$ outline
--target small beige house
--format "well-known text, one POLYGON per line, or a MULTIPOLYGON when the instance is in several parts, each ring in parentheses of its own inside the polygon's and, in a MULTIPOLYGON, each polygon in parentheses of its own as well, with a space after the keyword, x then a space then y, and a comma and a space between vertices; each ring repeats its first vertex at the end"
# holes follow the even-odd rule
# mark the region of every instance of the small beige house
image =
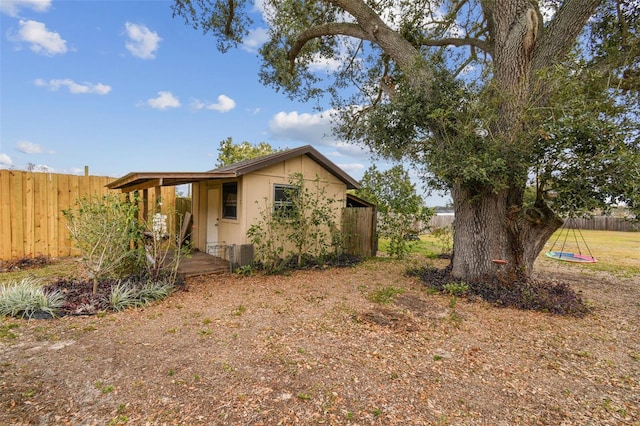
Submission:
POLYGON ((192 215, 191 244, 199 251, 224 258, 237 265, 249 264, 253 258, 253 249, 247 237, 247 229, 259 219, 261 210, 267 205, 273 205, 280 202, 293 174, 301 174, 308 183, 318 178, 325 189, 327 197, 337 200, 335 204, 336 222, 340 224, 340 214, 347 205, 347 189, 359 189, 359 183, 311 146, 307 145, 244 161, 205 172, 132 172, 108 184, 108 188, 124 191, 147 191, 153 187, 157 193, 160 187, 192 183, 192 215))

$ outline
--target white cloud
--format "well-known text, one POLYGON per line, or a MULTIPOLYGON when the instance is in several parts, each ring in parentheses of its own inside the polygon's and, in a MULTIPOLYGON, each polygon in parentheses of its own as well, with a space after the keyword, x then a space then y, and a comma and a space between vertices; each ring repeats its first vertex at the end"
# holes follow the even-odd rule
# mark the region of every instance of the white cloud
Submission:
POLYGON ((48 10, 52 3, 52 0, 2 0, 0 3, 0 12, 4 13, 13 17, 18 16, 20 8, 27 8, 37 12, 44 12, 48 10))
POLYGON ((361 157, 370 158, 372 153, 369 148, 355 144, 351 143, 341 142, 337 142, 335 146, 336 150, 341 154, 346 156, 355 157, 361 157))
POLYGON ((43 151, 42 147, 38 144, 33 143, 29 141, 22 141, 18 142, 16 147, 18 151, 28 154, 38 154, 43 152, 43 151))
POLYGON ((30 49, 35 52, 50 56, 57 54, 63 54, 67 52, 66 42, 58 33, 49 31, 46 27, 44 23, 31 20, 19 20, 20 29, 17 37, 14 37, 15 40, 30 43, 30 49))
POLYGON ((291 112, 279 112, 269 121, 269 130, 275 136, 283 140, 287 140, 298 141, 311 144, 319 144, 329 146, 335 146, 336 143, 332 137, 331 120, 331 111, 327 111, 320 113, 311 114, 307 113, 298 113, 296 110, 291 112))
POLYGON ((9 166, 13 166, 13 162, 11 158, 6 154, 2 153, 0 153, 0 165, 11 167, 9 166))
POLYGON ((155 53, 159 46, 159 42, 163 39, 155 32, 150 30, 145 26, 126 22, 125 25, 126 31, 129 38, 125 45, 128 51, 134 56, 143 59, 155 59, 155 53))
POLYGON ((56 91, 61 87, 67 87, 70 93, 75 94, 93 94, 106 95, 112 90, 111 86, 100 83, 95 84, 86 82, 79 84, 70 79, 53 79, 48 81, 48 82, 42 79, 37 79, 33 82, 36 86, 49 88, 49 90, 56 91))
POLYGON ((333 156, 369 158, 371 154, 370 150, 359 145, 346 143, 337 139, 332 129, 333 124, 332 122, 333 116, 337 113, 336 110, 331 109, 319 113, 309 114, 311 113, 285 112, 280 112, 273 116, 269 123, 269 130, 274 137, 279 140, 299 142, 305 144, 319 145, 334 148, 333 156))
POLYGON ((348 174, 353 175, 358 174, 365 169, 365 165, 361 163, 339 163, 341 164, 337 164, 340 168, 348 173, 348 174))
POLYGON ((328 72, 332 72, 337 71, 344 62, 344 58, 323 58, 316 54, 313 62, 309 64, 309 70, 313 72, 324 71, 328 72))
POLYGON ((160 109, 163 110, 169 108, 176 108, 182 106, 178 98, 174 96, 171 92, 167 91, 159 91, 157 97, 146 100, 146 105, 156 109, 160 109))
POLYGON ((206 109, 210 110, 214 110, 222 113, 227 112, 235 108, 236 104, 234 100, 225 95, 221 95, 217 97, 218 102, 209 104, 208 104, 197 99, 194 99, 191 103, 191 107, 197 110, 206 109))
POLYGON ((260 27, 250 31, 243 43, 242 48, 249 52, 257 52, 258 50, 269 38, 268 29, 260 27))

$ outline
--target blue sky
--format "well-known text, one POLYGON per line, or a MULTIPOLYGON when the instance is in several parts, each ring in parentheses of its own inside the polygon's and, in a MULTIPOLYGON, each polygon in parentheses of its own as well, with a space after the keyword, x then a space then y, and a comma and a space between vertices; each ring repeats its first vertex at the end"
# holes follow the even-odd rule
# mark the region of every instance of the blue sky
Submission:
MULTIPOLYGON (((372 163, 369 154, 358 147, 344 144, 332 136, 328 116, 314 110, 313 105, 295 102, 258 82, 259 59, 256 50, 265 39, 258 10, 255 16, 257 24, 247 44, 224 54, 217 51, 215 38, 184 24, 183 18, 172 18, 171 1, 108 1, 0 0, 0 167, 24 170, 31 164, 38 170, 79 174, 89 165, 90 174, 117 177, 132 171, 204 171, 214 168, 220 141, 232 136, 234 142, 266 142, 277 148, 294 147, 311 144, 358 180, 372 163)), ((448 198, 427 198, 427 205, 443 204, 448 198)))

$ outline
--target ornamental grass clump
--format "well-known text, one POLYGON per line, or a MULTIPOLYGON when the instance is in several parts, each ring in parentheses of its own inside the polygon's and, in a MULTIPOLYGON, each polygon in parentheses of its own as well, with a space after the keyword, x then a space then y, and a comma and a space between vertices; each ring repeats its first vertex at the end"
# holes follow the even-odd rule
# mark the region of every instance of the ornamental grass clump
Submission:
POLYGON ((175 286, 171 280, 167 279, 161 279, 159 280, 150 280, 142 282, 137 282, 130 280, 118 281, 111 289, 109 297, 109 302, 112 308, 116 311, 121 311, 128 308, 133 307, 145 306, 155 301, 163 299, 170 295, 175 286))
POLYGON ((170 295, 174 288, 173 282, 169 280, 161 280, 154 281, 147 281, 138 289, 136 297, 136 302, 138 306, 145 306, 154 301, 163 299, 170 295))
POLYGON ((25 278, 18 282, 12 281, 0 285, 0 316, 8 316, 28 318, 32 317, 37 313, 42 313, 49 316, 54 317, 58 311, 63 307, 65 302, 63 294, 59 291, 45 291, 42 286, 39 280, 32 278, 25 278))
POLYGON ((130 307, 136 306, 137 298, 136 290, 130 281, 118 281, 111 289, 109 296, 109 302, 112 308, 116 311, 121 311, 130 307))

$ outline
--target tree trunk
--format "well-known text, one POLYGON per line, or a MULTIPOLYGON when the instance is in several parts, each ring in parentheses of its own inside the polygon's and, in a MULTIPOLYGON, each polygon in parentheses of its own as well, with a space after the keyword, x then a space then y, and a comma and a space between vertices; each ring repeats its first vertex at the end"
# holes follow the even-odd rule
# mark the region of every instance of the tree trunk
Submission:
POLYGON ((533 270, 533 265, 549 237, 562 225, 562 220, 542 203, 530 208, 522 209, 521 203, 513 204, 511 200, 521 198, 517 189, 505 190, 495 193, 488 190, 474 193, 458 186, 452 189, 455 212, 454 235, 454 255, 452 261, 452 276, 464 281, 475 281, 495 278, 518 279, 529 279, 533 270))

